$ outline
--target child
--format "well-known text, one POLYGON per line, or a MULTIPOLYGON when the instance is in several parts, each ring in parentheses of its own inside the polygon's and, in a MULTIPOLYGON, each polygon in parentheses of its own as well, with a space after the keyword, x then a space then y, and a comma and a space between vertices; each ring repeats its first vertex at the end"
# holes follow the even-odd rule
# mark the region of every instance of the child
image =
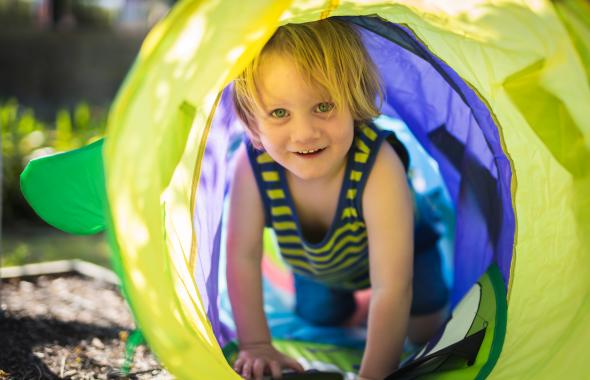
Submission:
POLYGON ((426 342, 446 319, 447 290, 442 279, 440 259, 436 247, 437 234, 422 225, 414 228, 413 200, 406 176, 408 153, 392 133, 379 130, 370 121, 380 114, 375 100, 382 97, 377 71, 354 28, 338 18, 321 21, 280 27, 260 54, 234 82, 233 99, 239 116, 246 126, 249 143, 239 149, 230 203, 227 276, 229 293, 237 329, 240 351, 234 367, 243 377, 261 379, 265 372, 279 379, 284 368, 302 371, 301 365, 273 348, 263 309, 261 279, 262 233, 265 226, 274 227, 282 255, 294 272, 296 295, 296 313, 311 323, 319 325, 340 325, 352 315, 356 307, 353 291, 371 286, 367 342, 359 374, 361 379, 383 379, 397 368, 406 334, 415 343, 426 342), (419 238, 420 244, 414 244, 414 234, 419 238))

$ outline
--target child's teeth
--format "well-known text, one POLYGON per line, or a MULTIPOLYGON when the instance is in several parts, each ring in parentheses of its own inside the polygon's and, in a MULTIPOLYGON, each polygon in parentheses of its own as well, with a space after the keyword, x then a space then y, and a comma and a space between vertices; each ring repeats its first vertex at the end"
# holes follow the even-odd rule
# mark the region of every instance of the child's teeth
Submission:
POLYGON ((316 150, 305 150, 300 152, 300 153, 305 154, 314 153, 320 150, 318 149, 314 149, 316 150))

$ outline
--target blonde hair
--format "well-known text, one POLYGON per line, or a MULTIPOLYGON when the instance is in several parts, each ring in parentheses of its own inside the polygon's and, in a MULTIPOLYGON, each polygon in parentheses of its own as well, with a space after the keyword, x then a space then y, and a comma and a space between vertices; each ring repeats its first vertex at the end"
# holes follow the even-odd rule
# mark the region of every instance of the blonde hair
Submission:
POLYGON ((337 108, 347 104, 353 119, 358 122, 371 120, 379 115, 383 97, 383 91, 377 69, 364 46, 358 33, 352 25, 337 19, 326 19, 321 21, 299 24, 289 24, 279 27, 260 53, 234 81, 232 97, 237 114, 251 131, 256 131, 255 107, 261 105, 257 90, 256 81, 260 64, 266 55, 275 54, 291 57, 298 71, 309 84, 318 85, 331 97, 337 108))

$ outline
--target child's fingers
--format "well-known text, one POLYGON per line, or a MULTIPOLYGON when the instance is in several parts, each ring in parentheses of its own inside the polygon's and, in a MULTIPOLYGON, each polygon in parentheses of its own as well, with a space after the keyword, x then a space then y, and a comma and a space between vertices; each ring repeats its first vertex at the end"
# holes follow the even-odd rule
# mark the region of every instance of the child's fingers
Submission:
POLYGON ((245 379, 250 379, 252 374, 251 368, 252 366, 252 361, 250 360, 245 360, 242 367, 241 374, 245 379))
POLYGON ((273 360, 271 361, 270 361, 269 365, 271 373, 273 379, 281 379, 282 377, 282 370, 281 365, 278 361, 274 360, 273 360))
POLYGON ((254 360, 254 361, 252 369, 252 375, 255 380, 261 380, 263 379, 264 371, 266 363, 266 359, 258 358, 254 360))
POLYGON ((245 359, 237 358, 233 365, 233 369, 238 373, 240 373, 242 369, 244 360, 245 359))
POLYGON ((283 362, 283 364, 287 367, 292 369, 298 372, 304 372, 304 369, 302 365, 294 359, 293 359, 289 357, 284 357, 283 362))

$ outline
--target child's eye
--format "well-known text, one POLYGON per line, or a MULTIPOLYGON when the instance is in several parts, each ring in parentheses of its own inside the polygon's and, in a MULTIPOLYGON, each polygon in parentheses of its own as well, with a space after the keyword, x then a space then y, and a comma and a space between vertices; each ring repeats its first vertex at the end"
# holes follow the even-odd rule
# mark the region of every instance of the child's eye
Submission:
POLYGON ((316 108, 316 112, 324 113, 327 112, 331 111, 334 107, 334 104, 329 102, 321 102, 323 103, 319 103, 316 108))
POLYGON ((287 112, 285 109, 279 108, 280 109, 276 109, 271 112, 270 115, 275 118, 283 118, 287 116, 287 112))

